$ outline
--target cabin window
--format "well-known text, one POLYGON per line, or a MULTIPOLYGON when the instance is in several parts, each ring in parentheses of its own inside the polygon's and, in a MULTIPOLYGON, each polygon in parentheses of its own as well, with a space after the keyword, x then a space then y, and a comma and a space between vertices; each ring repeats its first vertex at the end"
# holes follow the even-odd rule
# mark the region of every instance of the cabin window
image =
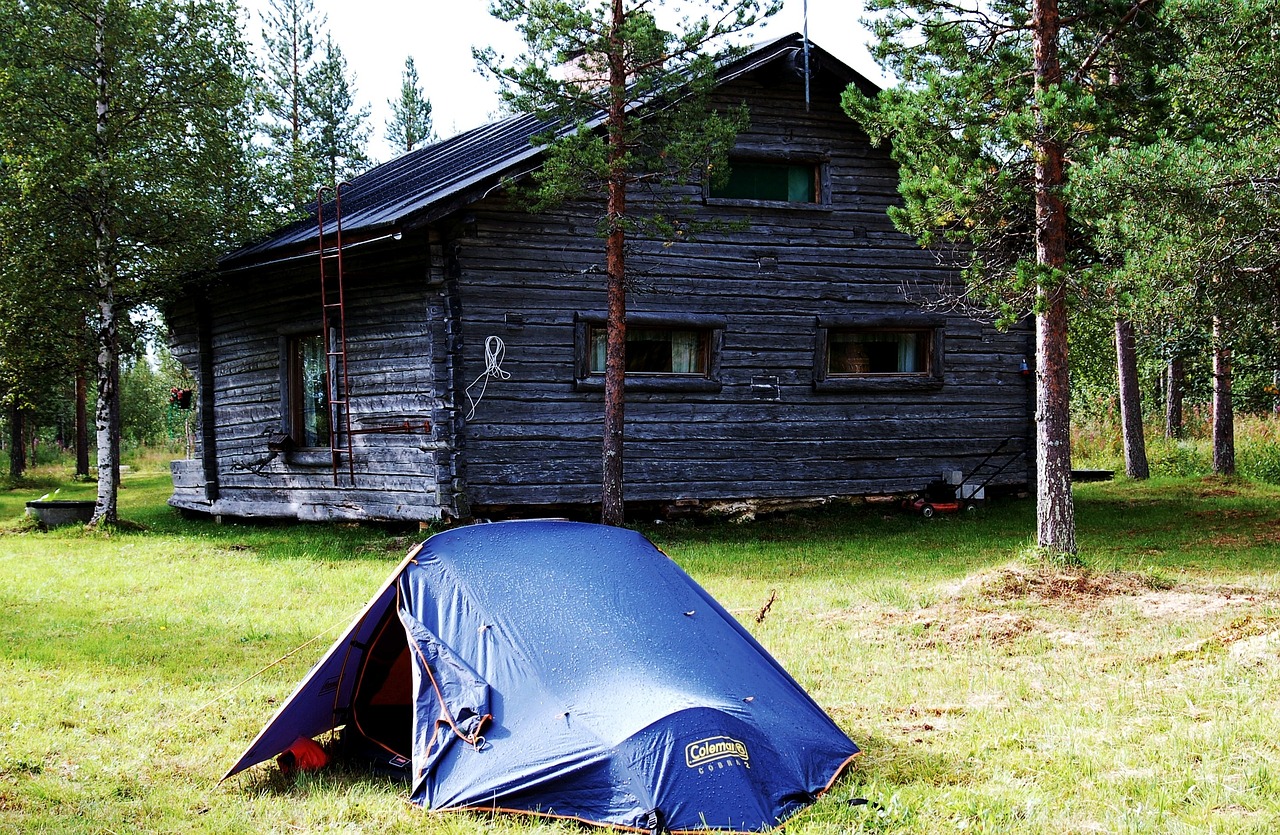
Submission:
POLYGON ((866 391, 942 387, 943 319, 931 316, 877 317, 827 316, 819 318, 814 360, 814 384, 820 390, 866 391))
POLYGON ((290 434, 299 447, 326 447, 330 445, 330 412, 328 398, 327 375, 328 360, 324 337, 319 333, 290 336, 288 352, 288 399, 290 434))
MULTIPOLYGON (((626 374, 670 374, 706 376, 708 367, 709 330, 705 329, 629 326, 626 335, 626 374)), ((602 375, 605 371, 606 347, 606 327, 602 325, 591 325, 590 373, 602 375)))
MULTIPOLYGON (((719 391, 719 359, 725 325, 724 317, 712 315, 629 313, 627 319, 626 370, 626 386, 628 390, 649 391, 719 391)), ((607 328, 605 316, 599 314, 579 313, 576 318, 576 337, 577 365, 575 380, 578 388, 584 390, 601 390, 604 382, 607 328)))
POLYGON ((888 375, 928 373, 930 330, 867 330, 837 329, 829 331, 827 343, 827 376, 850 375, 888 375))
POLYGON ((821 183, 821 165, 815 161, 739 159, 731 161, 729 177, 725 183, 711 186, 708 197, 739 201, 763 201, 801 203, 823 203, 821 183))

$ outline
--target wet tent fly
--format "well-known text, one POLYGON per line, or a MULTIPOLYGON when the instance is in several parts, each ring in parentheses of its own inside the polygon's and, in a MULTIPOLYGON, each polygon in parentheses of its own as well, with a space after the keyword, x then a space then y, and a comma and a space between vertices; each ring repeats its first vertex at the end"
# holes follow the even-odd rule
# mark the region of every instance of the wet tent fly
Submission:
POLYGON ((434 536, 415 548, 227 773, 227 777, 277 755, 297 740, 345 726, 344 737, 389 762, 408 763, 411 802, 428 809, 506 811, 541 814, 639 830, 763 830, 781 823, 829 788, 859 749, 733 617, 647 539, 629 530, 563 521, 519 521, 457 528, 434 536))

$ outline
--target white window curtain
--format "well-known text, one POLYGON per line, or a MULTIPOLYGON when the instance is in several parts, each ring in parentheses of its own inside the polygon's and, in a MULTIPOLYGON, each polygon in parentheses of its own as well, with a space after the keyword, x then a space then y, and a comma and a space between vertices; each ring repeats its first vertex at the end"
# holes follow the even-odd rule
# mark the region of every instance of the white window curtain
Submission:
POLYGON ((699 333, 692 331, 672 331, 671 336, 671 373, 688 374, 697 373, 702 369, 698 368, 700 359, 699 342, 699 333))
POLYGON ((903 333, 898 335, 898 372, 903 373, 915 373, 923 370, 920 361, 920 335, 916 333, 903 333))
POLYGON ((606 366, 606 329, 601 326, 591 328, 591 344, 590 371, 594 373, 603 373, 606 366))

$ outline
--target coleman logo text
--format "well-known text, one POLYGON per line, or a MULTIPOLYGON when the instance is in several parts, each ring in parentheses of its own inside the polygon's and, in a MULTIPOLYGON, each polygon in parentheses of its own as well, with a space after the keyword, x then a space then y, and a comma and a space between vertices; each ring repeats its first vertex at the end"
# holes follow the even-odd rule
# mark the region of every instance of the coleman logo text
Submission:
POLYGON ((719 760, 732 758, 741 760, 743 765, 749 765, 749 756, 747 746, 742 742, 725 736, 719 736, 702 739, 686 745, 686 765, 690 768, 698 768, 719 760))

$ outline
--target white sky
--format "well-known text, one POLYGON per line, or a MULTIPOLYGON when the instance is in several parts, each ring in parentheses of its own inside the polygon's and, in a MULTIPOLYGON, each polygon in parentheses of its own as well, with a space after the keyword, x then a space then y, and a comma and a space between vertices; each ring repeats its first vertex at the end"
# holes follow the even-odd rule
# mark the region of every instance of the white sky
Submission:
MULTIPOLYGON (((494 86, 476 71, 470 47, 491 45, 510 58, 521 52, 522 43, 513 28, 488 15, 489 0, 313 0, 317 13, 328 17, 328 29, 343 52, 355 77, 356 102, 370 104, 372 131, 369 151, 376 160, 386 161, 395 155, 384 140, 385 126, 391 114, 386 100, 398 95, 405 58, 413 55, 424 92, 432 104, 435 133, 443 138, 492 120, 500 106, 494 86)), ((861 0, 809 0, 809 39, 879 84, 884 79, 864 46, 871 36, 857 21, 864 14, 861 0)), ((755 31, 754 42, 763 42, 803 29, 803 0, 785 0, 784 9, 755 31)), ((263 25, 258 11, 267 7, 267 0, 241 0, 250 17, 245 32, 251 43, 258 43, 263 25)))

